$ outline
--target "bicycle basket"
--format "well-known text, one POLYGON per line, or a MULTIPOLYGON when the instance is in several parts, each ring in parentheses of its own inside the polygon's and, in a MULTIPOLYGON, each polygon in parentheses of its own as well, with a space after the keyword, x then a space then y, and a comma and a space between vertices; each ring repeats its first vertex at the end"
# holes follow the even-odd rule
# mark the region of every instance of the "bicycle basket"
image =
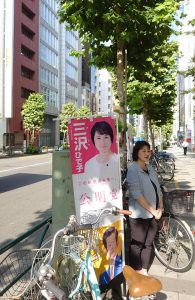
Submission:
POLYGON ((194 204, 194 191, 188 190, 175 190, 173 191, 167 192, 163 194, 164 206, 165 211, 171 213, 181 215, 179 214, 184 214, 193 212, 194 204))
POLYGON ((61 242, 62 254, 64 257, 71 257, 75 259, 80 259, 81 256, 83 252, 86 248, 84 237, 79 235, 77 236, 72 236, 74 235, 66 236, 66 235, 61 238, 61 242))

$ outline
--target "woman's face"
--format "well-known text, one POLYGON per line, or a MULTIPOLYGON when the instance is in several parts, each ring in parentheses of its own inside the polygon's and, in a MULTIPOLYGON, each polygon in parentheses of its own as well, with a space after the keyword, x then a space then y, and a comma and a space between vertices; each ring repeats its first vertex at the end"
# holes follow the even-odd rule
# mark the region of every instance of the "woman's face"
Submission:
POLYGON ((139 160, 146 163, 147 162, 149 161, 151 154, 151 150, 146 146, 145 146, 139 150, 138 153, 138 160, 139 160))
POLYGON ((94 140, 95 146, 100 153, 105 153, 109 151, 110 151, 111 144, 112 144, 110 135, 106 134, 101 134, 97 131, 96 131, 94 136, 94 140))

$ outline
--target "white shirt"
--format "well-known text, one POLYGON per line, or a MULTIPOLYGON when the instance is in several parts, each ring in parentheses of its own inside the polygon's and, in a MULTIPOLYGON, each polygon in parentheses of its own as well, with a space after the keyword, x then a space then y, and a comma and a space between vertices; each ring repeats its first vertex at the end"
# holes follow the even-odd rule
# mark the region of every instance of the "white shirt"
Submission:
POLYGON ((188 147, 188 142, 184 141, 182 144, 182 147, 188 147))
POLYGON ((106 162, 102 163, 97 161, 97 159, 98 155, 96 155, 86 162, 85 167, 85 174, 89 176, 91 178, 100 178, 104 177, 104 178, 113 176, 113 175, 117 177, 118 179, 119 173, 119 155, 118 155, 115 153, 113 153, 110 159, 106 162))

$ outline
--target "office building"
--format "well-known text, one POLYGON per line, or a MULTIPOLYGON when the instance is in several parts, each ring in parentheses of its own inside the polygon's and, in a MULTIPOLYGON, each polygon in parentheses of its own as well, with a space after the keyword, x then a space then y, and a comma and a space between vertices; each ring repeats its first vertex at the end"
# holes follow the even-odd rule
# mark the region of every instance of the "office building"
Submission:
POLYGON ((7 144, 13 143, 14 147, 24 148, 27 134, 24 130, 21 114, 22 106, 30 94, 34 92, 43 94, 46 104, 43 130, 37 136, 36 143, 40 146, 51 146, 58 145, 60 140, 59 127, 59 121, 58 117, 63 104, 67 102, 74 102, 77 106, 81 106, 81 59, 69 55, 70 51, 80 49, 80 43, 78 32, 75 32, 66 30, 65 24, 60 24, 57 16, 58 0, 42 0, 38 1, 20 0, 11 0, 7 1, 0 1, 0 59, 2 63, 0 71, 0 150, 3 146, 7 137, 7 144), (7 136, 9 132, 11 135, 7 136))

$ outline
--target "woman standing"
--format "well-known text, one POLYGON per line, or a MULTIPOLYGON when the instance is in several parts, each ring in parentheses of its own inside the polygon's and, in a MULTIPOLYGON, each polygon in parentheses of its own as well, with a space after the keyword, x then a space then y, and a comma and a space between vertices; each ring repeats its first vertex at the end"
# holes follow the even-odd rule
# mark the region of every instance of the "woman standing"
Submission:
POLYGON ((149 142, 144 141, 140 141, 135 144, 132 155, 133 159, 133 163, 128 170, 127 176, 127 180, 129 188, 129 210, 133 211, 130 219, 131 229, 130 261, 130 265, 138 272, 144 275, 148 275, 148 271, 152 250, 152 246, 157 230, 157 224, 156 220, 158 220, 162 217, 163 207, 162 194, 155 170, 150 166, 148 164, 151 153, 149 142))

